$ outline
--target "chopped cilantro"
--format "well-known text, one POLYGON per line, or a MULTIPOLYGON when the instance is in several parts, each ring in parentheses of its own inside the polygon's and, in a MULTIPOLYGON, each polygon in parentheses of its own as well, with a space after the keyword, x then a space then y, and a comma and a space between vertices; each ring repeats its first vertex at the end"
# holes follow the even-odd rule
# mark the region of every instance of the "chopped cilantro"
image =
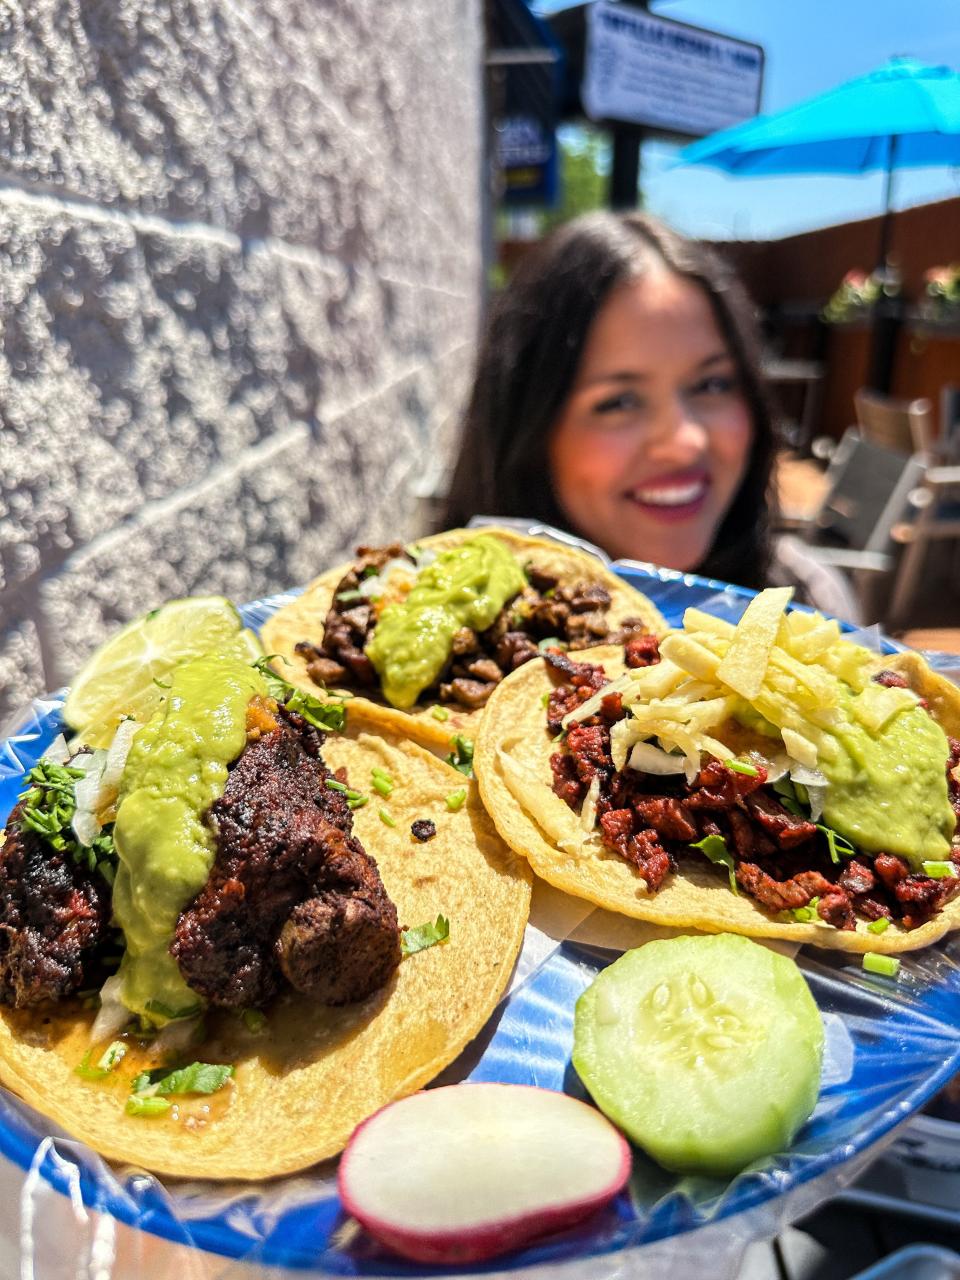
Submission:
POLYGON ((167 1112, 172 1104, 165 1098, 154 1096, 145 1097, 133 1094, 127 1098, 125 1109, 126 1113, 133 1116, 139 1116, 147 1118, 157 1117, 167 1112))
MULTIPOLYGON (((214 1064, 197 1061, 186 1066, 172 1070, 166 1067, 153 1068, 138 1074, 131 1083, 132 1094, 142 1097, 177 1095, 193 1093, 212 1094, 222 1088, 234 1073, 234 1066, 227 1064, 214 1064)), ((252 1013, 257 1011, 248 1010, 244 1013, 252 1013)))
POLYGON ((449 936, 449 920, 439 913, 436 920, 433 924, 429 922, 417 927, 403 930, 401 934, 401 952, 404 957, 447 940, 449 936))
POLYGON ((954 878, 957 874, 957 866, 951 861, 923 861, 922 866, 924 875, 934 879, 947 878, 954 878))
POLYGON ((234 1074, 234 1066, 227 1064, 211 1064, 198 1061, 163 1075, 155 1084, 154 1093, 164 1096, 195 1093, 208 1095, 220 1090, 234 1074))
POLYGON ((700 850, 714 864, 727 866, 732 893, 738 894, 735 872, 735 864, 733 856, 729 850, 723 837, 719 835, 708 835, 698 842, 692 843, 690 847, 700 850))
POLYGON ((201 1009, 200 1001, 177 1009, 159 1000, 148 1000, 146 1004, 146 1011, 172 1021, 193 1017, 200 1013, 201 1009))
POLYGON ((253 1034, 257 1034, 265 1028, 267 1021, 266 1017, 261 1010, 253 1008, 247 1008, 242 1011, 241 1017, 246 1029, 253 1034))
POLYGON ((856 849, 848 840, 830 828, 820 824, 816 824, 818 829, 826 838, 830 857, 832 862, 839 863, 842 857, 852 857, 856 855, 856 849))
POLYGON ((368 803, 369 797, 362 795, 354 795, 348 799, 348 807, 353 810, 363 807, 368 803))
POLYGON ((473 767, 474 745, 472 740, 460 734, 456 734, 450 739, 451 751, 445 760, 460 772, 469 777, 473 777, 473 767))
POLYGON ((92 1050, 88 1050, 80 1064, 74 1068, 74 1073, 84 1079, 93 1080, 101 1080, 105 1078, 119 1065, 128 1050, 125 1043, 121 1041, 113 1041, 94 1067, 90 1062, 92 1050))
POLYGON ((72 825, 76 809, 75 789, 76 781, 85 776, 82 769, 58 764, 42 758, 26 777, 27 788, 19 797, 22 803, 20 822, 21 828, 39 835, 49 847, 68 856, 74 863, 91 871, 98 870, 110 884, 116 869, 117 857, 112 834, 112 824, 106 825, 89 845, 83 845, 76 838, 72 825))
POLYGON ((379 816, 382 822, 389 827, 394 828, 398 825, 396 822, 385 808, 379 808, 379 816))
POLYGON ((789 778, 785 777, 773 783, 773 789, 778 796, 785 809, 794 816, 805 817, 804 812, 799 802, 794 785, 789 778))
POLYGON ((372 776, 372 785, 374 790, 380 795, 386 798, 392 794, 393 786, 392 782, 388 778, 375 774, 372 776))
POLYGON ((463 805, 467 794, 466 789, 460 789, 445 796, 445 802, 447 810, 451 812, 457 812, 463 805))
POLYGON ((740 774, 747 776, 754 777, 758 777, 758 772, 757 768, 748 762, 742 761, 735 759, 730 759, 724 762, 728 768, 740 774))
POLYGON ((346 784, 335 779, 329 777, 325 779, 325 786, 331 790, 335 790, 344 794, 349 798, 353 798, 358 797, 360 793, 352 790, 346 784))
POLYGON ((270 696, 290 710, 300 715, 313 727, 324 731, 339 732, 343 730, 346 717, 346 708, 339 702, 325 702, 302 690, 298 689, 277 674, 268 664, 277 657, 285 662, 289 661, 281 655, 272 654, 259 658, 251 665, 263 676, 270 696))

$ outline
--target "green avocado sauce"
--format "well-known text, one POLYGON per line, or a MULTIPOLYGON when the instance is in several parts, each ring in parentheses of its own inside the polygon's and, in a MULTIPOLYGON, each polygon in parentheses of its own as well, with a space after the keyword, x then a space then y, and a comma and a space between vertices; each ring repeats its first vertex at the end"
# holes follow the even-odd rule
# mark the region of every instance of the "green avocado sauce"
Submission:
POLYGON ((228 764, 240 755, 246 743, 246 708, 252 696, 268 694, 263 677, 240 659, 209 654, 173 670, 171 687, 161 710, 135 735, 124 771, 114 833, 119 862, 113 893, 113 916, 125 933, 126 949, 121 965, 121 998, 130 1010, 157 1025, 200 1006, 200 998, 185 984, 169 948, 180 912, 205 884, 215 855, 214 835, 202 820, 208 808, 224 792, 228 764))
POLYGON ((365 649, 380 677, 384 697, 395 707, 406 710, 413 706, 420 694, 437 680, 449 657, 453 635, 464 626, 480 632, 491 625, 504 605, 525 586, 526 578, 514 557, 494 536, 481 535, 441 554, 421 571, 405 602, 387 605, 365 649))
POLYGON ((871 733, 848 715, 843 726, 833 731, 838 749, 834 758, 827 760, 822 752, 819 763, 827 782, 822 821, 868 853, 888 852, 904 858, 915 872, 922 872, 922 862, 948 859, 956 821, 949 798, 945 771, 950 749, 944 731, 925 710, 916 705, 899 711, 876 733, 871 733))

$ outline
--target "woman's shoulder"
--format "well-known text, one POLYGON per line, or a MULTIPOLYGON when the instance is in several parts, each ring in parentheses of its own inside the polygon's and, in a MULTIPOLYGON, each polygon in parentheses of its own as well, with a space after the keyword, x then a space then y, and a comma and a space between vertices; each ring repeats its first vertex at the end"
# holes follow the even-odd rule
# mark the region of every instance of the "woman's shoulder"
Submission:
POLYGON ((848 579, 840 570, 819 560, 814 549, 794 535, 782 534, 774 539, 769 574, 769 586, 795 586, 795 600, 846 621, 857 623, 862 621, 860 605, 848 579))

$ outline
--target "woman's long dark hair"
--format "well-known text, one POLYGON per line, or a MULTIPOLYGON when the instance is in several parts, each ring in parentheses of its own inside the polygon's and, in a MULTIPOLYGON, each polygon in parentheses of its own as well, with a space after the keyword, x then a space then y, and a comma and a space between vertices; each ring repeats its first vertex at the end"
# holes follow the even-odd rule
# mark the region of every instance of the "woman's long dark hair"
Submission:
POLYGON ((461 448, 442 520, 442 528, 459 527, 475 515, 526 516, 579 532, 558 505, 550 483, 547 446, 550 435, 570 392, 590 327, 611 290, 659 265, 699 286, 707 296, 720 331, 734 361, 753 425, 752 451, 744 478, 699 572, 755 587, 764 586, 769 557, 769 490, 775 447, 771 413, 759 371, 759 347, 752 305, 736 276, 710 248, 685 239, 648 215, 592 212, 560 227, 522 261, 512 281, 492 305, 466 414, 461 448))

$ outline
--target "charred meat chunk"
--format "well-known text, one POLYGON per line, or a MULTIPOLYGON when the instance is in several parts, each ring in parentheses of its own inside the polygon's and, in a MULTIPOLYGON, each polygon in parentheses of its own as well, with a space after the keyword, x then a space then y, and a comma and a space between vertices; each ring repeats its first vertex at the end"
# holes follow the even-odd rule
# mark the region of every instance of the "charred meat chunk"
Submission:
POLYGON ((210 808, 207 820, 216 834, 217 854, 206 885, 180 916, 171 950, 187 983, 217 1007, 260 1007, 278 993, 285 979, 297 990, 333 1005, 361 1000, 385 983, 401 958, 396 909, 387 896, 374 861, 351 834, 352 816, 342 793, 325 785, 331 774, 318 755, 320 735, 293 713, 284 713, 277 730, 250 744, 230 771, 223 795, 210 808))
POLYGON ((436 825, 432 820, 426 819, 417 819, 411 825, 411 832, 415 839, 420 842, 426 842, 433 838, 436 834, 436 825))
POLYGON ((68 853, 54 849, 38 834, 21 826, 23 802, 12 811, 0 851, 0 1003, 20 1008, 63 998, 91 984, 96 974, 104 945, 110 933, 111 892, 105 880, 95 871, 75 862, 68 853))

